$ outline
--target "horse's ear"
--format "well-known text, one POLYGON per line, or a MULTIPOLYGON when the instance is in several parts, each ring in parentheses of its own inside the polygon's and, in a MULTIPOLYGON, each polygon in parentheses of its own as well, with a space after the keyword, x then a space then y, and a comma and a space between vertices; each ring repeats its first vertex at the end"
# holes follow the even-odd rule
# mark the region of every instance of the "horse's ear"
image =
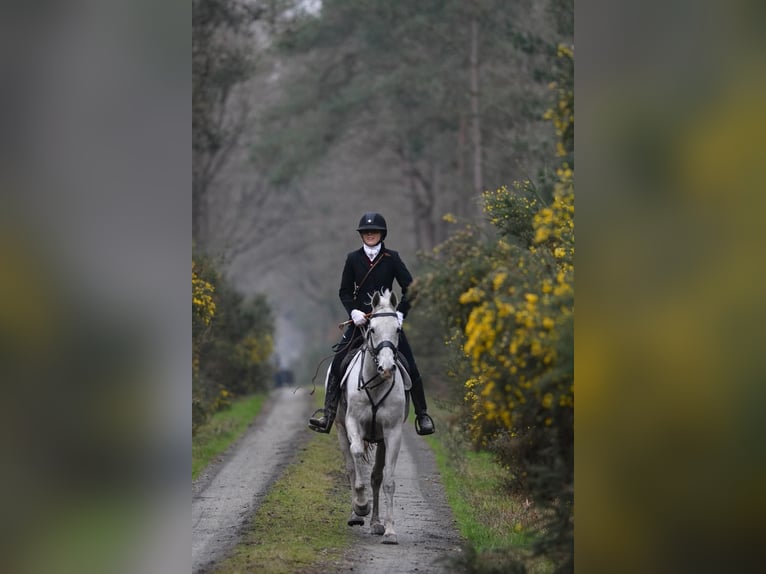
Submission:
POLYGON ((377 307, 380 301, 380 296, 379 292, 375 292, 372 299, 372 305, 373 307, 377 307))
POLYGON ((398 304, 398 300, 396 295, 395 292, 392 291, 390 297, 390 302, 393 307, 396 308, 398 304))

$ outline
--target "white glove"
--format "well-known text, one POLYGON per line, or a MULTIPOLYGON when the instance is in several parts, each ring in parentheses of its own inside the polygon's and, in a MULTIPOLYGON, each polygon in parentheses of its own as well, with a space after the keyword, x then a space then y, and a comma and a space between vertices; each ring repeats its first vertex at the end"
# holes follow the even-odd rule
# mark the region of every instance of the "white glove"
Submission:
POLYGON ((396 313, 400 329, 402 327, 404 319, 404 316, 402 312, 398 311, 396 311, 396 313))
POLYGON ((365 314, 361 311, 357 309, 351 310, 351 318, 355 325, 360 326, 366 323, 367 321, 365 314))

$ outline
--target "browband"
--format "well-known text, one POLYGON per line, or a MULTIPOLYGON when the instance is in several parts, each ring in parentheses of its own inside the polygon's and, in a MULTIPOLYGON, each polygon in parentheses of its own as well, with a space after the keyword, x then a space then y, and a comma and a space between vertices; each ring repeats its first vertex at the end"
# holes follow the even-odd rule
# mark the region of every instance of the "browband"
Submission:
POLYGON ((392 312, 389 312, 385 313, 378 313, 372 314, 367 318, 385 317, 389 316, 390 317, 397 317, 397 313, 396 312, 390 313, 392 312))

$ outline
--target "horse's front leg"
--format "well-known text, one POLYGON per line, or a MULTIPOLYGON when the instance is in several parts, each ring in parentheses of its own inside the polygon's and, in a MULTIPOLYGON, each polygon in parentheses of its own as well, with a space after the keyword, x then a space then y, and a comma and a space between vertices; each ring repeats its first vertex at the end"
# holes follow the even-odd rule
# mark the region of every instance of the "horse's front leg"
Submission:
POLYGON ((347 417, 346 424, 346 431, 348 436, 349 448, 353 463, 352 501, 352 505, 354 513, 359 516, 365 516, 369 514, 370 510, 370 504, 366 497, 365 486, 363 481, 364 449, 364 445, 359 427, 358 422, 347 417))
POLYGON ((402 429, 401 425, 397 425, 390 430, 386 438, 385 461, 385 465, 383 469, 383 474, 382 485, 386 502, 384 518, 384 539, 381 541, 386 544, 398 544, 397 536, 394 530, 394 521, 393 517, 395 484, 394 475, 402 438, 402 429))
POLYGON ((379 516, 379 506, 380 490, 383 474, 383 468, 385 464, 385 457, 386 449, 384 441, 377 444, 376 453, 376 457, 371 476, 371 480, 373 503, 372 515, 370 523, 372 534, 380 535, 384 534, 384 526, 381 524, 379 516))
MULTIPOLYGON (((344 422, 339 420, 336 425, 340 449, 344 456, 346 476, 350 487, 353 489, 355 482, 355 469, 354 460, 350 452, 350 448, 349 441, 344 422)), ((347 522, 349 526, 364 524, 364 519, 352 510, 351 514, 347 522)), ((352 493, 352 509, 353 507, 354 498, 352 493)))

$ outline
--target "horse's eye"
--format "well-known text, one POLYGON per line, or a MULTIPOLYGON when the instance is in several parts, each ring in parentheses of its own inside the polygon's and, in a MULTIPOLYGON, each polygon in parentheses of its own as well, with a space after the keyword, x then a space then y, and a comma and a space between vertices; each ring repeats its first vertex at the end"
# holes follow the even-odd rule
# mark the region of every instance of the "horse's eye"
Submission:
POLYGON ((371 327, 370 330, 369 328, 370 333, 374 334, 375 333, 375 329, 371 327))
POLYGON ((402 330, 401 327, 397 327, 397 328, 396 332, 399 333, 401 333, 402 330))

